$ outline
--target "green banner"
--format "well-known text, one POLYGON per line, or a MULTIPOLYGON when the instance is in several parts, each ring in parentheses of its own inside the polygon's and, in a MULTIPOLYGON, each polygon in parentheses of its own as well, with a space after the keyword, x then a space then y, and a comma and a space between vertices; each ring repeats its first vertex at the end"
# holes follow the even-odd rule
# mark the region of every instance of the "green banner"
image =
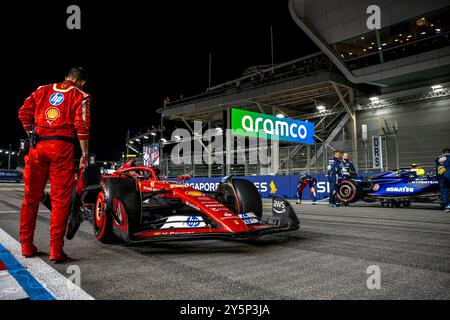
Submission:
POLYGON ((232 108, 231 111, 231 126, 232 134, 266 139, 273 139, 283 141, 306 144, 314 144, 314 124, 310 122, 306 122, 294 119, 286 118, 279 118, 275 116, 240 109, 232 108))

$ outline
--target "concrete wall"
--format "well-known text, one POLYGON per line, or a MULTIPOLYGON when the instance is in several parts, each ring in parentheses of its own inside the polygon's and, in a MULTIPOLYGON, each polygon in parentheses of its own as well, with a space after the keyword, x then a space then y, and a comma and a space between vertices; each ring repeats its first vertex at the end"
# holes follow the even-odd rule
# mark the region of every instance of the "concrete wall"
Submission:
POLYGON ((299 26, 330 59, 346 77, 350 81, 354 83, 370 83, 384 85, 412 81, 404 76, 409 75, 420 78, 424 77, 424 72, 430 72, 434 69, 444 67, 448 68, 449 58, 448 48, 439 49, 410 57, 402 58, 352 72, 339 56, 332 45, 338 42, 374 31, 368 29, 366 24, 368 16, 367 9, 369 5, 378 5, 381 10, 381 28, 415 17, 419 16, 449 5, 448 0, 433 0, 429 1, 417 0, 374 0, 290 0, 289 7, 292 17, 299 26))
MULTIPOLYGON (((361 112, 357 114, 359 131, 357 136, 361 139, 361 124, 364 123, 368 125, 369 144, 369 165, 371 165, 371 153, 370 136, 379 134, 380 122, 386 119, 391 126, 397 121, 398 126, 399 156, 400 167, 406 167, 413 163, 419 163, 427 167, 434 167, 434 161, 443 147, 450 147, 450 99, 437 101, 413 103, 402 105, 395 108, 361 112)), ((391 169, 396 167, 395 142, 394 138, 388 139, 388 165, 391 169)), ((364 168, 364 146, 361 142, 359 145, 359 166, 364 168)))
POLYGON ((399 0, 395 1, 391 0, 293 0, 296 13, 300 17, 305 17, 310 24, 315 28, 328 44, 333 44, 369 32, 366 26, 367 15, 366 11, 369 5, 378 5, 381 10, 381 21, 382 27, 388 26, 419 15, 430 12, 448 5, 448 0, 399 0))

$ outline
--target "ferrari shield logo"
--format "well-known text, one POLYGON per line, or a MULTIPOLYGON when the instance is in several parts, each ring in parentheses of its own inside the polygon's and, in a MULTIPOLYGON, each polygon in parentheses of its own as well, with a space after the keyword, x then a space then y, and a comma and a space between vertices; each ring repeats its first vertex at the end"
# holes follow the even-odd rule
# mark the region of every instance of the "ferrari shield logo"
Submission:
POLYGON ((60 117, 60 112, 58 108, 54 107, 50 107, 45 111, 45 115, 46 119, 50 126, 52 123, 60 117))

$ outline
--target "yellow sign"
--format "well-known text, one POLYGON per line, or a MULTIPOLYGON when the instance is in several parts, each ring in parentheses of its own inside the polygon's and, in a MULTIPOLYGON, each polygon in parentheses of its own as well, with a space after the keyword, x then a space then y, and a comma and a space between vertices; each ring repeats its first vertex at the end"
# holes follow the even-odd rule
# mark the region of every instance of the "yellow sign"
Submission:
POLYGON ((277 190, 276 186, 273 180, 270 182, 270 193, 272 194, 274 194, 278 191, 277 190))
POLYGON ((203 193, 199 191, 187 191, 186 194, 187 195, 196 197, 203 196, 203 193))

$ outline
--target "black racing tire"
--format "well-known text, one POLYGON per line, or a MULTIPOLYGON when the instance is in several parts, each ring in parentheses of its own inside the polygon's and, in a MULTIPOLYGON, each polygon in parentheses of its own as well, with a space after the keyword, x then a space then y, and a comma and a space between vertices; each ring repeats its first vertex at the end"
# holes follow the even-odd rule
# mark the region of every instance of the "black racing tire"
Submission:
POLYGON ((255 186, 251 181, 243 179, 237 179, 235 178, 230 181, 225 182, 220 184, 217 190, 219 195, 217 200, 226 206, 237 215, 244 213, 252 212, 261 219, 263 210, 262 204, 262 200, 257 188, 255 186))
POLYGON ((94 216, 92 217, 94 233, 97 240, 101 242, 106 244, 113 243, 116 239, 113 233, 112 221, 111 208, 107 205, 105 195, 103 190, 99 192, 92 214, 94 216))
POLYGON ((345 203, 353 203, 357 201, 361 198, 362 194, 362 189, 358 187, 358 185, 355 181, 350 179, 351 180, 346 180, 342 181, 338 186, 337 185, 335 198, 339 201, 345 203))

